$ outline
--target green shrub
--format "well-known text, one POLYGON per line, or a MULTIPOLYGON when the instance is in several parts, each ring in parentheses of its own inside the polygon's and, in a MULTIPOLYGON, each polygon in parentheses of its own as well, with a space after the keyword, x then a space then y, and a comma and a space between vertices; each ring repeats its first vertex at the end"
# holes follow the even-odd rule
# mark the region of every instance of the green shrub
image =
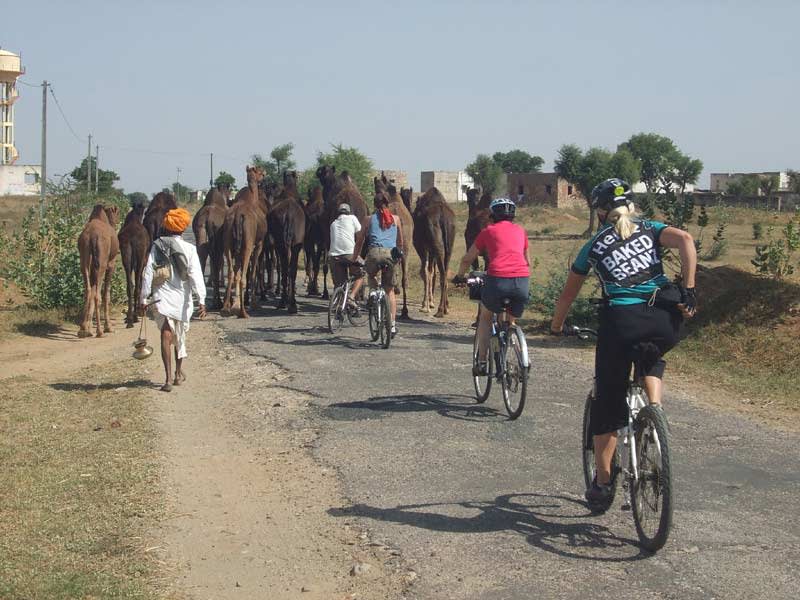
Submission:
POLYGON ((759 240, 763 238, 763 223, 759 222, 755 222, 752 224, 753 232, 753 240, 759 240))
MULTIPOLYGON (((529 307, 548 316, 552 315, 567 279, 567 271, 560 269, 555 269, 549 272, 547 280, 543 283, 534 283, 531 287, 531 295, 529 301, 529 307)), ((597 327, 597 306, 590 303, 590 297, 597 295, 598 287, 595 283, 591 296, 580 295, 573 304, 567 319, 569 323, 580 326, 591 327, 597 327)))
POLYGON ((793 255, 800 247, 800 216, 785 225, 781 231, 781 237, 776 239, 774 235, 774 227, 770 226, 767 230, 767 243, 763 245, 758 245, 755 250, 755 256, 751 263, 755 268, 757 273, 778 280, 794 273, 793 255))
MULTIPOLYGON (((67 209, 59 201, 51 202, 45 211, 44 218, 40 221, 35 211, 31 210, 22 223, 11 235, 0 232, 0 275, 16 285, 30 304, 42 309, 80 307, 83 303, 83 286, 77 240, 86 222, 90 209, 91 200, 82 200, 67 209)), ((112 284, 112 303, 126 298, 124 273, 118 257, 112 284)))

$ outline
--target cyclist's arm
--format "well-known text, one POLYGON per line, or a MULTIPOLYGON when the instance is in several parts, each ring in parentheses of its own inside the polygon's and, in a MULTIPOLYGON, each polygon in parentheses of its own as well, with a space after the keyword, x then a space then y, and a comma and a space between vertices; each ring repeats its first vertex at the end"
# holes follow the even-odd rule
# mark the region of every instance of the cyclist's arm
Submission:
POLYGON ((563 290, 559 299, 556 304, 555 311, 551 323, 551 333, 560 333, 563 329, 564 324, 567 315, 572 304, 576 298, 587 276, 570 271, 563 290))
POLYGON ((674 227, 667 227, 660 232, 659 240, 662 246, 679 250, 681 262, 682 285, 687 288, 694 288, 697 259, 696 248, 692 236, 687 232, 674 227))
POLYGON ((368 232, 368 227, 369 221, 360 223, 360 228, 356 235, 354 251, 351 260, 355 262, 362 253, 362 249, 364 245, 364 242, 368 232))
POLYGON ((459 265, 458 276, 463 277, 466 273, 472 263, 477 259, 479 255, 479 251, 477 248, 475 243, 473 243, 468 250, 464 256, 461 260, 459 265))

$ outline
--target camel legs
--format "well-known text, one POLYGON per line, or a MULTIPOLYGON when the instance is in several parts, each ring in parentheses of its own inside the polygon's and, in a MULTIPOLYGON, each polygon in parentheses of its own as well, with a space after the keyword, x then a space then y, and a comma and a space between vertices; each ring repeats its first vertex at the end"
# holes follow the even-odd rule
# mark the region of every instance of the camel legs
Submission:
POLYGON ((103 299, 104 333, 111 333, 112 331, 110 316, 111 294, 112 281, 114 269, 113 261, 106 269, 102 289, 103 299))
POLYGON ((96 273, 96 278, 94 284, 92 285, 94 316, 96 320, 96 337, 103 337, 101 316, 102 304, 101 298, 102 284, 105 277, 105 269, 101 266, 96 273))
POLYGON ((235 273, 235 267, 233 257, 231 251, 226 249, 225 254, 225 261, 227 265, 227 282, 224 302, 222 308, 222 312, 230 312, 232 309, 232 296, 235 273))
POLYGON ((91 322, 93 311, 93 307, 94 293, 91 281, 90 266, 82 268, 82 274, 84 285, 84 309, 78 334, 78 337, 91 337, 91 322))
POLYGON ((448 285, 446 268, 444 261, 441 257, 437 257, 436 264, 435 266, 438 270, 440 281, 440 302, 437 311, 434 316, 440 318, 444 316, 447 312, 447 287, 448 285))
POLYGON ((401 261, 402 275, 402 282, 403 302, 401 314, 400 319, 404 320, 408 320, 409 316, 407 304, 407 290, 408 280, 407 257, 404 255, 401 261))
POLYGON ((248 318, 249 316, 245 309, 245 294, 247 283, 247 279, 253 247, 246 245, 242 248, 241 260, 237 259, 237 268, 235 277, 236 281, 237 294, 239 299, 239 318, 248 318))
POLYGON ((298 267, 299 257, 302 246, 300 245, 295 245, 291 251, 291 256, 288 274, 288 314, 294 314, 298 312, 295 295, 296 293, 296 278, 298 267))
POLYGON ((126 278, 126 293, 128 306, 125 321, 127 329, 133 327, 135 311, 134 306, 134 296, 136 291, 134 288, 134 279, 135 275, 133 271, 130 257, 126 260, 124 254, 122 260, 126 278))
MULTIPOLYGON (((322 299, 329 299, 329 294, 327 286, 327 279, 329 267, 328 266, 328 261, 329 260, 325 259, 322 266, 323 274, 323 288, 322 299)), ((324 252, 324 247, 323 250, 324 252)))
POLYGON ((280 272, 279 283, 280 281, 280 299, 277 305, 278 310, 279 309, 287 308, 289 280, 289 267, 291 248, 280 248, 278 253, 280 272))
POLYGON ((246 273, 248 279, 250 283, 251 290, 250 301, 250 310, 254 309, 256 306, 256 296, 255 287, 256 283, 259 278, 259 275, 263 275, 263 270, 258 267, 264 264, 261 262, 263 245, 259 244, 254 247, 250 266, 246 273))

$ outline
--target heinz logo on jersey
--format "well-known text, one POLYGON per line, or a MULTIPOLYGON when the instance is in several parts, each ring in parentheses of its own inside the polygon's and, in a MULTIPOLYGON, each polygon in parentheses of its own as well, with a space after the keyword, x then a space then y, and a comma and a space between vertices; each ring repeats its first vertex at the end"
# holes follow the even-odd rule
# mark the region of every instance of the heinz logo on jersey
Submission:
POLYGON ((650 279, 662 273, 661 262, 655 241, 649 231, 643 232, 638 227, 636 231, 630 238, 624 241, 613 231, 595 241, 592 247, 592 254, 597 269, 604 272, 602 279, 624 286, 634 285, 650 279))

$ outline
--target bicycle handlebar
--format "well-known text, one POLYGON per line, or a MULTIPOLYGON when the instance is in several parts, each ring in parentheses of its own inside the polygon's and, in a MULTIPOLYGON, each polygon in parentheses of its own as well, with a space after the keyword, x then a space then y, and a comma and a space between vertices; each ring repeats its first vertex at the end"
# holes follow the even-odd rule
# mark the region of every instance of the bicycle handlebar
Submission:
POLYGON ((588 328, 583 328, 575 326, 564 326, 564 336, 575 336, 582 340, 586 340, 590 337, 598 338, 598 331, 588 328))

